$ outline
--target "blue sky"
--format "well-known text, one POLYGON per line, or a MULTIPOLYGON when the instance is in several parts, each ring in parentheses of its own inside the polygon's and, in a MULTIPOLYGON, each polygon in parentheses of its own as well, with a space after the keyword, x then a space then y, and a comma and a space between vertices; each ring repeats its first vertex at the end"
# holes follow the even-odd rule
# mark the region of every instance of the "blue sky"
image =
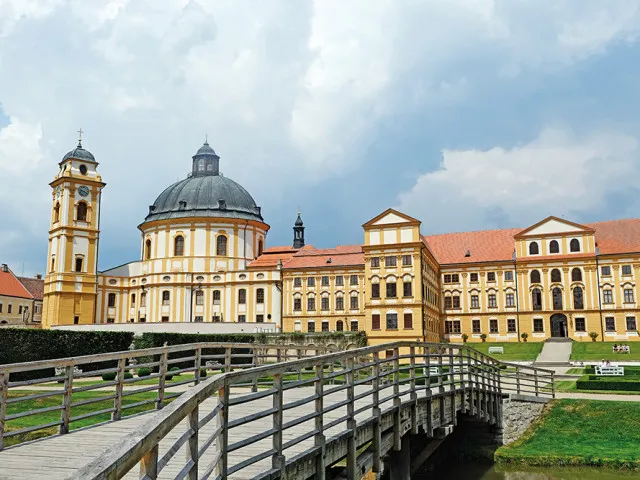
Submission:
POLYGON ((271 226, 267 245, 290 244, 297 208, 302 210, 308 242, 320 247, 363 242, 361 224, 391 205, 421 219, 423 234, 530 225, 551 214, 582 222, 637 216, 640 169, 640 43, 640 2, 565 1, 485 0, 264 1, 173 0, 0 0, 0 262, 9 263, 15 271, 36 274, 45 268, 50 201, 49 183, 61 157, 76 144, 76 129, 83 127, 86 147, 96 155, 107 187, 104 191, 100 267, 105 268, 139 258, 139 225, 158 193, 189 172, 190 158, 206 136, 221 157, 221 171, 250 190, 271 226))

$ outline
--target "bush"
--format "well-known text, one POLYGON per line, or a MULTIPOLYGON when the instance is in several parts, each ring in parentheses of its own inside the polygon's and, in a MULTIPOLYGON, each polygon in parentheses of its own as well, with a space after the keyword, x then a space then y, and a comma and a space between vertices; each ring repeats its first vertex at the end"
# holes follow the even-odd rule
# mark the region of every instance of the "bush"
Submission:
POLYGON ((125 372, 124 375, 124 379, 130 379, 134 378, 134 375, 133 374, 129 372, 125 372))
MULTIPOLYGON (((86 332, 59 330, 8 328, 3 328, 1 333, 0 364, 36 361, 121 351, 127 351, 133 340, 134 332, 86 332)), ((54 368, 36 371, 15 373, 11 374, 11 380, 16 381, 55 376, 54 368)), ((78 366, 85 372, 117 367, 117 361, 105 362, 88 363, 78 366)))
POLYGON ((150 376, 152 372, 150 368, 143 367, 143 368, 138 369, 137 373, 138 377, 143 377, 150 376))
POLYGON ((640 391, 640 379, 632 377, 631 378, 621 377, 611 377, 605 378, 592 375, 583 375, 576 383, 576 388, 580 390, 597 390, 610 391, 614 390, 619 391, 640 391))
POLYGON ((206 378, 207 376, 207 370, 203 368, 203 369, 200 370, 200 378, 206 378))
POLYGON ((108 373, 104 373, 102 376, 102 380, 107 381, 112 381, 116 379, 117 375, 117 373, 115 372, 110 372, 108 373))

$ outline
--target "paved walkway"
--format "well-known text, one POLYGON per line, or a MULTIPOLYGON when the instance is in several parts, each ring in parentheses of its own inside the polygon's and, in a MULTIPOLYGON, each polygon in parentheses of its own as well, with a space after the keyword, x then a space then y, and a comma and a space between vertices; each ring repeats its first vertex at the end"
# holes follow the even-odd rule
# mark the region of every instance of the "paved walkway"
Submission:
POLYGON ((541 352, 535 361, 534 365, 549 363, 568 363, 570 358, 572 347, 572 342, 545 342, 541 352))
POLYGON ((581 399, 594 400, 617 401, 640 402, 640 394, 632 394, 628 395, 624 394, 586 393, 568 392, 556 392, 556 399, 581 399))

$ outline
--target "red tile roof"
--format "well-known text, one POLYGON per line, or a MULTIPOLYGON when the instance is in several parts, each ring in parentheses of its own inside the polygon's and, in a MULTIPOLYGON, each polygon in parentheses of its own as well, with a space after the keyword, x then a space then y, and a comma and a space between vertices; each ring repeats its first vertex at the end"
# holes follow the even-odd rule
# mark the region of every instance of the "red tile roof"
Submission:
POLYGON ((324 249, 304 249, 294 255, 284 266, 285 269, 308 268, 314 268, 325 267, 329 268, 353 266, 359 266, 364 265, 364 254, 360 245, 342 245, 334 248, 324 249))
POLYGON ((628 219, 608 221, 592 223, 586 225, 596 230, 595 235, 600 254, 615 254, 640 252, 640 217, 633 219, 628 219))
POLYGON ((503 230, 491 230, 453 233, 427 236, 422 236, 423 240, 431 250, 439 264, 473 263, 495 261, 511 261, 515 246, 514 235, 523 229, 505 229, 503 230), (468 250, 471 256, 464 256, 468 250))
POLYGON ((247 268, 256 269, 274 269, 280 260, 284 265, 298 250, 290 246, 274 246, 265 249, 261 255, 247 265, 247 268))
POLYGON ((44 290, 44 280, 40 278, 16 277, 29 292, 35 300, 43 300, 44 290))
POLYGON ((294 253, 299 250, 291 246, 272 246, 274 247, 269 247, 263 250, 263 254, 276 253, 290 252, 294 253))
POLYGON ((33 297, 29 292, 20 282, 14 275, 10 270, 5 272, 0 268, 0 295, 22 298, 32 299, 33 297))
MULTIPOLYGON (((491 230, 423 236, 423 240, 432 251, 436 259, 441 265, 499 261, 511 261, 515 246, 514 236, 524 229, 511 229, 491 230), (470 254, 469 258, 464 255, 468 250, 470 254)), ((584 224, 584 227, 594 228, 596 241, 601 255, 608 254, 618 254, 640 252, 640 219, 625 219, 584 224)), ((548 256, 546 257, 536 257, 536 260, 564 259, 566 256, 548 256)))

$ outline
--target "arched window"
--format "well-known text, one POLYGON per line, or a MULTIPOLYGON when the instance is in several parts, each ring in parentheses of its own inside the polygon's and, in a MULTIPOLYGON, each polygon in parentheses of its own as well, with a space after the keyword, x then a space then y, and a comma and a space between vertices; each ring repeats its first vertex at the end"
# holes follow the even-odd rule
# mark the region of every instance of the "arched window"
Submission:
POLYGON ((216 255, 221 256, 226 256, 227 254, 227 237, 223 235, 219 235, 217 238, 216 247, 216 255))
POLYGON ((534 288, 532 291, 532 302, 533 310, 540 310, 542 309, 541 298, 542 298, 541 294, 541 290, 538 288, 534 288))
POLYGON ((197 292, 196 290, 196 305, 203 305, 204 303, 204 293, 202 290, 198 290, 197 292))
POLYGON ((54 208, 54 222, 59 222, 60 218, 60 204, 61 203, 57 202, 54 208))
POLYGON ((256 303, 259 304, 263 304, 264 302, 264 289, 262 288, 258 288, 256 291, 256 303))
POLYGON ((529 254, 531 255, 535 255, 539 254, 539 246, 537 242, 531 242, 529 245, 529 254))
POLYGON ((246 289, 240 289, 238 292, 238 304, 246 304, 246 289))
POLYGON ((553 269, 551 272, 551 282, 558 283, 556 282, 561 282, 561 274, 559 269, 553 269))
POLYGON ((556 240, 552 240, 549 244, 549 249, 550 253, 559 253, 559 245, 557 241, 556 240))
POLYGON ((163 291, 162 294, 162 305, 166 305, 165 306, 170 304, 170 292, 168 291, 163 291))
POLYGON ((573 289, 574 303, 574 309, 583 309, 584 307, 583 295, 583 291, 581 287, 576 287, 573 289))
POLYGON ((571 273, 572 281, 576 282, 577 281, 582 281, 582 273, 580 269, 578 268, 574 268, 571 273))
POLYGON ((342 320, 338 320, 336 323, 336 331, 344 331, 344 324, 342 320))
POLYGON ((537 270, 533 270, 530 274, 530 280, 532 284, 539 283, 541 283, 540 272, 537 270))
POLYGON ((78 221, 86 221, 87 219, 87 204, 84 202, 79 202, 77 206, 77 215, 76 217, 78 221))
POLYGON ((116 301, 116 294, 114 293, 109 293, 108 296, 108 307, 112 308, 115 307, 116 301))
POLYGON ((552 290, 553 304, 554 311, 555 310, 561 310, 563 307, 562 294, 562 290, 557 287, 552 290))
POLYGON ((150 260, 151 258, 151 246, 152 244, 151 239, 147 239, 145 243, 145 258, 146 260, 150 260))
POLYGON ((184 237, 180 235, 175 237, 174 242, 174 256, 184 256, 184 237))
POLYGON ((578 239, 572 239, 570 242, 570 251, 573 252, 580 252, 580 243, 578 239))
POLYGON ((50 271, 53 272, 55 271, 55 257, 52 257, 51 260, 51 266, 50 271))
POLYGON ((140 307, 146 307, 146 302, 147 296, 146 292, 142 292, 140 298, 140 307))
POLYGON ((221 294, 220 290, 214 290, 213 295, 213 304, 216 305, 220 305, 221 299, 221 294))
POLYGON ((262 255, 263 251, 263 241, 261 238, 258 243, 258 256, 262 255))

